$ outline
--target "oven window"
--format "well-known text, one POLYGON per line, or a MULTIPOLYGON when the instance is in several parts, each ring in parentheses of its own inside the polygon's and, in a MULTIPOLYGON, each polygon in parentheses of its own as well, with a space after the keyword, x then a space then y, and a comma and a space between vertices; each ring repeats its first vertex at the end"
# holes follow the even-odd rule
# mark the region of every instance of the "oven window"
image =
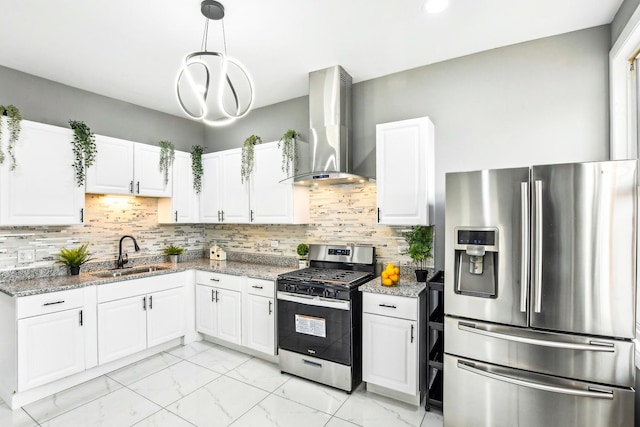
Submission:
POLYGON ((351 365, 351 341, 352 327, 350 311, 331 308, 314 306, 283 300, 278 300, 278 337, 279 347, 291 351, 346 365, 351 365))

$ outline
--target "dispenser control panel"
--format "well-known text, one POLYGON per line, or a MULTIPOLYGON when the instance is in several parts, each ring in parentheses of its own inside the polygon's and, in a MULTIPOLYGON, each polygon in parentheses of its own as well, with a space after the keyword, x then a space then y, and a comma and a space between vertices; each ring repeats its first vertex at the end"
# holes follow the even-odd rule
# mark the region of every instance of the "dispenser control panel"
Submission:
POLYGON ((496 234, 495 230, 458 230, 457 237, 457 243, 461 245, 474 245, 495 246, 495 240, 496 234))

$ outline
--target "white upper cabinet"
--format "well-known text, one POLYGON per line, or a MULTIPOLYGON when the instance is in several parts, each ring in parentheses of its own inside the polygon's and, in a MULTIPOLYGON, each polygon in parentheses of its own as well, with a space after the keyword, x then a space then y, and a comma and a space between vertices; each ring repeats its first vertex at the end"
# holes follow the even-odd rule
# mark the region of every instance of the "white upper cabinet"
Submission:
POLYGON ((191 157, 190 153, 176 151, 172 169, 173 181, 173 189, 171 198, 162 198, 158 200, 158 222, 163 223, 195 223, 200 222, 199 205, 199 197, 193 187, 193 176, 191 166, 191 157))
POLYGON ((223 174, 222 169, 222 156, 221 152, 216 152, 202 155, 202 162, 203 174, 201 178, 200 209, 200 221, 206 223, 217 223, 222 222, 221 212, 222 210, 222 191, 221 178, 223 174))
MULTIPOLYGON (((22 130, 14 150, 17 166, 11 171, 11 160, 8 156, 0 167, 0 225, 68 225, 81 223, 83 219, 84 199, 84 188, 76 186, 75 171, 73 167, 74 157, 72 150, 73 131, 70 129, 23 120, 21 124, 22 130)), ((4 125, 0 143, 6 156, 9 130, 4 125)))
POLYGON ((227 150, 209 154, 203 156, 203 167, 204 171, 201 196, 201 221, 209 223, 250 223, 273 224, 303 224, 309 222, 308 188, 295 186, 290 183, 280 183, 288 176, 281 170, 282 154, 277 142, 271 142, 255 145, 254 166, 251 176, 243 181, 240 176, 241 166, 241 149, 227 150))
POLYGON ((101 135, 96 135, 97 156, 94 164, 87 171, 86 193, 120 194, 155 197, 172 197, 172 186, 171 179, 165 184, 163 175, 159 167, 160 151, 159 147, 101 135))
POLYGON ((271 142, 255 146, 254 166, 250 182, 250 222, 255 223, 280 224, 303 224, 309 222, 308 195, 308 188, 279 182, 287 178, 287 174, 282 170, 282 154, 277 142, 271 142))
POLYGON ((376 125, 376 170, 378 223, 389 225, 429 225, 433 223, 434 194, 434 126, 428 117, 419 118, 376 125))

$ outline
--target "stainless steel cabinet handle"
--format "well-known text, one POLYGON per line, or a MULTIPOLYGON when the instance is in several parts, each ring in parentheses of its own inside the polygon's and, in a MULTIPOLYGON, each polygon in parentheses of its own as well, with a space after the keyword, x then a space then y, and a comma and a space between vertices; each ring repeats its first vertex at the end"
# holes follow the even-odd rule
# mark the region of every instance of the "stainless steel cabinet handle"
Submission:
POLYGON ((543 221, 542 196, 542 181, 535 181, 535 197, 536 201, 535 224, 535 255, 534 266, 535 270, 534 277, 535 297, 534 304, 534 312, 541 313, 542 274, 542 237, 543 233, 542 226, 543 221))
POLYGON ((529 260, 529 248, 530 244, 529 235, 529 230, 530 226, 529 221, 529 198, 528 183, 524 181, 521 185, 521 246, 521 253, 520 298, 520 312, 527 312, 527 298, 528 282, 529 260))
POLYGON ((137 194, 140 194, 140 183, 138 180, 137 185, 137 194))
POLYGON ((147 311, 145 310, 147 310, 146 305, 146 297, 147 296, 143 297, 143 310, 147 311))
POLYGON ((211 301, 214 302, 215 302, 215 291, 213 288, 211 291, 211 301))
POLYGON ((224 210, 222 210, 221 213, 221 222, 224 222, 224 210))
POLYGON ((216 297, 216 301, 215 299, 216 303, 219 301, 218 293, 218 290, 215 291, 216 297))
POLYGON ((272 313, 272 306, 273 302, 271 301, 269 301, 268 312, 269 315, 273 314, 272 313))
POLYGON ((58 300, 60 301, 47 302, 43 304, 43 306, 47 306, 59 304, 65 303, 65 300, 58 300))
POLYGON ((221 212, 219 209, 217 212, 218 221, 221 222, 221 212))
POLYGON ((152 296, 150 296, 149 299, 149 309, 153 309, 152 304, 152 296))
POLYGON ((412 323, 411 328, 411 341, 409 342, 413 343, 414 341, 414 326, 412 323))
POLYGON ((383 304, 379 304, 380 307, 383 307, 396 309, 397 307, 394 305, 383 304))
POLYGON ((460 330, 477 334, 494 338, 527 344, 564 349, 573 350, 603 352, 615 352, 615 347, 612 343, 592 341, 588 344, 584 344, 568 342, 546 340, 523 336, 510 334, 505 332, 492 331, 485 329, 480 326, 471 323, 459 322, 458 327, 460 330))
POLYGON ((134 187, 134 181, 132 181, 134 180, 130 181, 130 193, 133 194, 134 192, 133 185, 134 187))
POLYGON ((250 222, 253 222, 254 220, 254 211, 252 210, 250 210, 250 222))
POLYGON ((536 382, 528 381, 483 370, 459 360, 457 364, 458 368, 466 370, 470 372, 503 382, 540 390, 577 396, 613 400, 613 392, 612 390, 589 387, 589 391, 567 387, 563 387, 536 382))

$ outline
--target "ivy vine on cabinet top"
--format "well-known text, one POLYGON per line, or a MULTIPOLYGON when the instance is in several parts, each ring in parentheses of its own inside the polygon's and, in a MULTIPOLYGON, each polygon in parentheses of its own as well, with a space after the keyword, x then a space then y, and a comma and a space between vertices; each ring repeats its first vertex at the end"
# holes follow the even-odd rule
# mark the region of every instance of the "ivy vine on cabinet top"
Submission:
POLYGON ((193 187, 197 194, 200 194, 201 190, 203 170, 202 161, 203 147, 199 145, 193 145, 191 152, 192 167, 193 181, 193 187))
POLYGON ((241 157, 241 181, 242 183, 249 178, 252 172, 254 163, 254 145, 262 143, 261 137, 254 135, 250 135, 244 142, 242 146, 241 157))
POLYGON ((281 168, 283 172, 285 172, 288 177, 293 164, 293 173, 297 172, 297 168, 294 161, 297 157, 297 140, 300 136, 300 133, 292 129, 288 129, 284 134, 278 143, 278 148, 280 148, 282 143, 282 164, 281 168))
POLYGON ((84 185, 86 174, 86 169, 94 164, 97 153, 97 147, 95 143, 95 136, 87 125, 81 121, 69 120, 69 124, 74 132, 74 138, 72 142, 73 146, 74 160, 73 166, 76 173, 76 182, 78 187, 84 185))
MULTIPOLYGON (((13 105, 4 106, 0 105, 0 142, 2 135, 2 121, 3 117, 7 117, 7 124, 9 132, 9 138, 7 148, 7 153, 11 160, 10 170, 15 170, 16 166, 16 161, 14 151, 15 145, 19 138, 21 130, 21 124, 22 118, 19 109, 13 105)), ((0 164, 3 163, 6 157, 0 146, 0 164)))
POLYGON ((160 171, 163 173, 164 183, 166 186, 168 183, 169 171, 172 165, 175 158, 175 149, 173 144, 169 141, 160 141, 159 145, 161 149, 160 155, 159 166, 160 171))

